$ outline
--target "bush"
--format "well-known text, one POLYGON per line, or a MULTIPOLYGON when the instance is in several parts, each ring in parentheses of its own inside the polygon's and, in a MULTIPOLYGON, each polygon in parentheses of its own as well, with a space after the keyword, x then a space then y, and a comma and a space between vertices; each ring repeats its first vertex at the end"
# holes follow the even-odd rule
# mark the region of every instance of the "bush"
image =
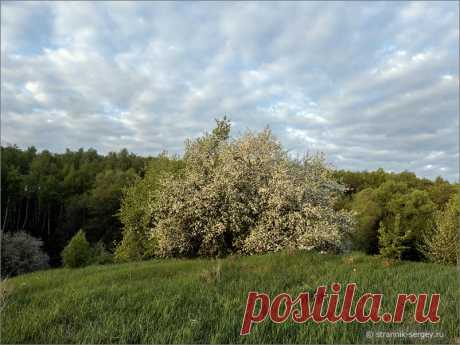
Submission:
POLYGON ((338 211, 334 210, 335 201, 345 188, 334 181, 331 170, 320 155, 297 160, 291 159, 268 129, 260 133, 247 132, 242 137, 230 140, 230 122, 223 119, 212 132, 196 140, 187 142, 184 157, 184 168, 180 174, 166 174, 158 180, 159 189, 149 191, 155 195, 147 206, 153 217, 148 234, 155 244, 155 254, 159 256, 220 256, 235 252, 249 254, 281 250, 287 247, 341 251, 346 236, 352 229, 353 221, 351 213, 344 210, 338 211))
POLYGON ((47 268, 49 259, 48 255, 41 250, 42 245, 42 241, 22 231, 15 233, 1 233, 1 243, 2 247, 1 254, 1 277, 13 276, 25 273, 47 268))
POLYGON ((83 230, 79 230, 64 249, 62 253, 62 257, 64 266, 73 268, 85 266, 85 265, 89 264, 93 256, 93 252, 89 243, 86 238, 85 234, 83 230))
POLYGON ((112 254, 107 251, 103 243, 103 242, 100 241, 96 243, 92 249, 92 256, 90 262, 92 264, 98 264, 100 265, 109 264, 113 262, 113 258, 112 254))
POLYGON ((390 259, 401 260, 402 254, 408 247, 405 243, 411 236, 411 232, 405 232, 401 227, 401 218, 400 214, 396 214, 394 221, 394 226, 386 227, 383 222, 380 222, 379 233, 379 242, 380 254, 384 257, 390 259))
POLYGON ((422 251, 428 259, 434 262, 449 264, 456 264, 459 250, 459 200, 457 195, 454 195, 443 210, 437 212, 435 219, 435 223, 434 230, 430 233, 426 233, 423 238, 424 243, 421 247, 422 251))
POLYGON ((147 235, 138 231, 133 230, 131 227, 125 227, 123 231, 123 237, 121 242, 117 245, 115 250, 114 259, 116 262, 139 261, 145 259, 152 258, 154 255, 153 251, 154 249, 154 244, 152 239, 147 237, 147 235))

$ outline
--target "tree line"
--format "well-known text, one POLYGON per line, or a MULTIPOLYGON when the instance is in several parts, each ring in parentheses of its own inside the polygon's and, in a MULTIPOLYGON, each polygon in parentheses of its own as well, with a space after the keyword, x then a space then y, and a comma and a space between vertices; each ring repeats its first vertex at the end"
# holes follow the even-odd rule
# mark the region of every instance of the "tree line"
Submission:
POLYGON ((391 173, 386 172, 382 169, 372 172, 335 171, 338 180, 345 184, 348 188, 337 204, 337 209, 347 209, 355 212, 356 226, 353 237, 354 248, 361 250, 369 254, 380 254, 393 259, 421 260, 432 259, 439 254, 433 254, 433 248, 439 245, 439 241, 451 242, 442 249, 447 252, 442 255, 449 259, 438 260, 456 263, 458 248, 459 183, 451 183, 438 176, 434 181, 424 178, 419 178, 413 172, 391 173))
POLYGON ((23 231, 42 241, 51 266, 61 266, 61 255, 66 244, 82 229, 89 243, 103 247, 121 259, 134 260, 163 255, 223 255, 239 250, 255 253, 283 248, 292 242, 301 247, 335 248, 339 240, 350 248, 397 259, 422 260, 439 255, 431 251, 442 242, 449 243, 453 240, 444 234, 436 235, 433 229, 458 226, 458 222, 452 221, 458 214, 458 183, 451 183, 439 177, 432 181, 409 172, 389 173, 381 169, 371 172, 355 172, 331 169, 320 159, 293 161, 286 156, 279 143, 269 132, 247 133, 237 140, 229 140, 229 121, 220 121, 213 132, 188 143, 183 157, 174 157, 163 154, 153 157, 142 157, 123 150, 102 155, 93 149, 52 153, 47 150, 39 152, 33 147, 24 150, 14 146, 1 147, 2 172, 1 191, 1 231, 12 235, 23 231), (303 230, 309 227, 315 230, 315 238, 303 230), (429 248, 428 242, 437 236, 441 238, 429 248))
POLYGON ((106 155, 99 154, 93 149, 73 151, 67 150, 63 154, 52 153, 47 150, 39 152, 33 147, 23 150, 15 146, 1 147, 1 228, 3 232, 15 232, 24 231, 43 241, 45 251, 49 254, 51 266, 61 265, 61 252, 66 244, 79 229, 84 229, 89 240, 95 243, 101 241, 109 250, 113 249, 114 242, 119 241, 121 237, 121 224, 117 215, 120 205, 123 188, 143 177, 145 164, 148 160, 155 161, 154 157, 143 157, 130 153, 125 149, 117 153, 113 152, 106 155))

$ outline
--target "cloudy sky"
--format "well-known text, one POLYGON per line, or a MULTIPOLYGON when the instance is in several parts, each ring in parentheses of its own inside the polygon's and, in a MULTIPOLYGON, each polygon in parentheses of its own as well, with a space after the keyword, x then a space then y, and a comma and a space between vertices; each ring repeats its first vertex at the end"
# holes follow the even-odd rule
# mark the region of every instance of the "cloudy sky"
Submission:
POLYGON ((182 153, 184 138, 197 136, 213 127, 215 118, 226 114, 234 124, 234 136, 248 129, 259 130, 268 125, 291 153, 323 151, 336 167, 355 170, 372 170, 380 167, 393 171, 409 170, 430 178, 440 175, 452 181, 458 180, 459 32, 459 2, 325 3, 233 3, 83 2, 73 3, 1 2, 1 54, 2 142, 61 152, 66 148, 92 147, 103 153, 126 148, 140 154, 155 154, 163 150, 182 153))

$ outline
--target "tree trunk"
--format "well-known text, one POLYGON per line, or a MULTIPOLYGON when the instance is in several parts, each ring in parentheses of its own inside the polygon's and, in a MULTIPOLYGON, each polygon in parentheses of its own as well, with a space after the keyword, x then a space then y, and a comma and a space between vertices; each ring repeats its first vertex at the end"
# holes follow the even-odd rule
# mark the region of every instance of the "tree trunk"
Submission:
POLYGON ((24 229, 28 221, 29 202, 29 198, 27 198, 26 201, 26 205, 25 216, 24 221, 22 225, 21 230, 25 230, 24 229))
POLYGON ((46 217, 47 213, 44 213, 43 217, 44 216, 43 221, 41 218, 41 214, 39 214, 39 223, 41 223, 40 232, 42 237, 44 238, 45 231, 46 223, 46 217))
POLYGON ((50 236, 50 207, 48 204, 48 212, 47 227, 48 239, 50 236))
POLYGON ((36 216, 37 214, 36 223, 38 226, 39 228, 40 224, 40 199, 38 195, 37 198, 37 211, 36 216))
POLYGON ((4 231, 5 229, 8 215, 8 211, 10 199, 9 197, 7 200, 5 212, 5 216, 1 230, 4 231))
POLYGON ((21 206, 19 203, 19 207, 17 207, 18 210, 16 222, 16 229, 18 232, 19 228, 21 213, 21 206))

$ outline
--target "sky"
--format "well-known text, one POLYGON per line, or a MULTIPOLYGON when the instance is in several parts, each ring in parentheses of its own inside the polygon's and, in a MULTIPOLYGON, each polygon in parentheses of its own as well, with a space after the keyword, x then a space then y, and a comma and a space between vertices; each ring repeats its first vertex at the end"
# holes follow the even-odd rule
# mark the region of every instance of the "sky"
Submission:
POLYGON ((213 128, 215 119, 227 116, 233 123, 232 135, 237 136, 247 130, 259 131, 268 125, 292 156, 324 151, 327 160, 337 168, 356 171, 382 169, 398 172, 407 170, 428 178, 442 177, 458 182, 459 46, 459 2, 453 2, 281 2, 199 2, 74 2, 1 2, 1 145, 15 144, 22 148, 33 146, 59 153, 66 149, 95 148, 102 154, 124 148, 141 155, 155 155, 165 150, 171 153, 183 153, 185 139, 198 137, 213 128))

